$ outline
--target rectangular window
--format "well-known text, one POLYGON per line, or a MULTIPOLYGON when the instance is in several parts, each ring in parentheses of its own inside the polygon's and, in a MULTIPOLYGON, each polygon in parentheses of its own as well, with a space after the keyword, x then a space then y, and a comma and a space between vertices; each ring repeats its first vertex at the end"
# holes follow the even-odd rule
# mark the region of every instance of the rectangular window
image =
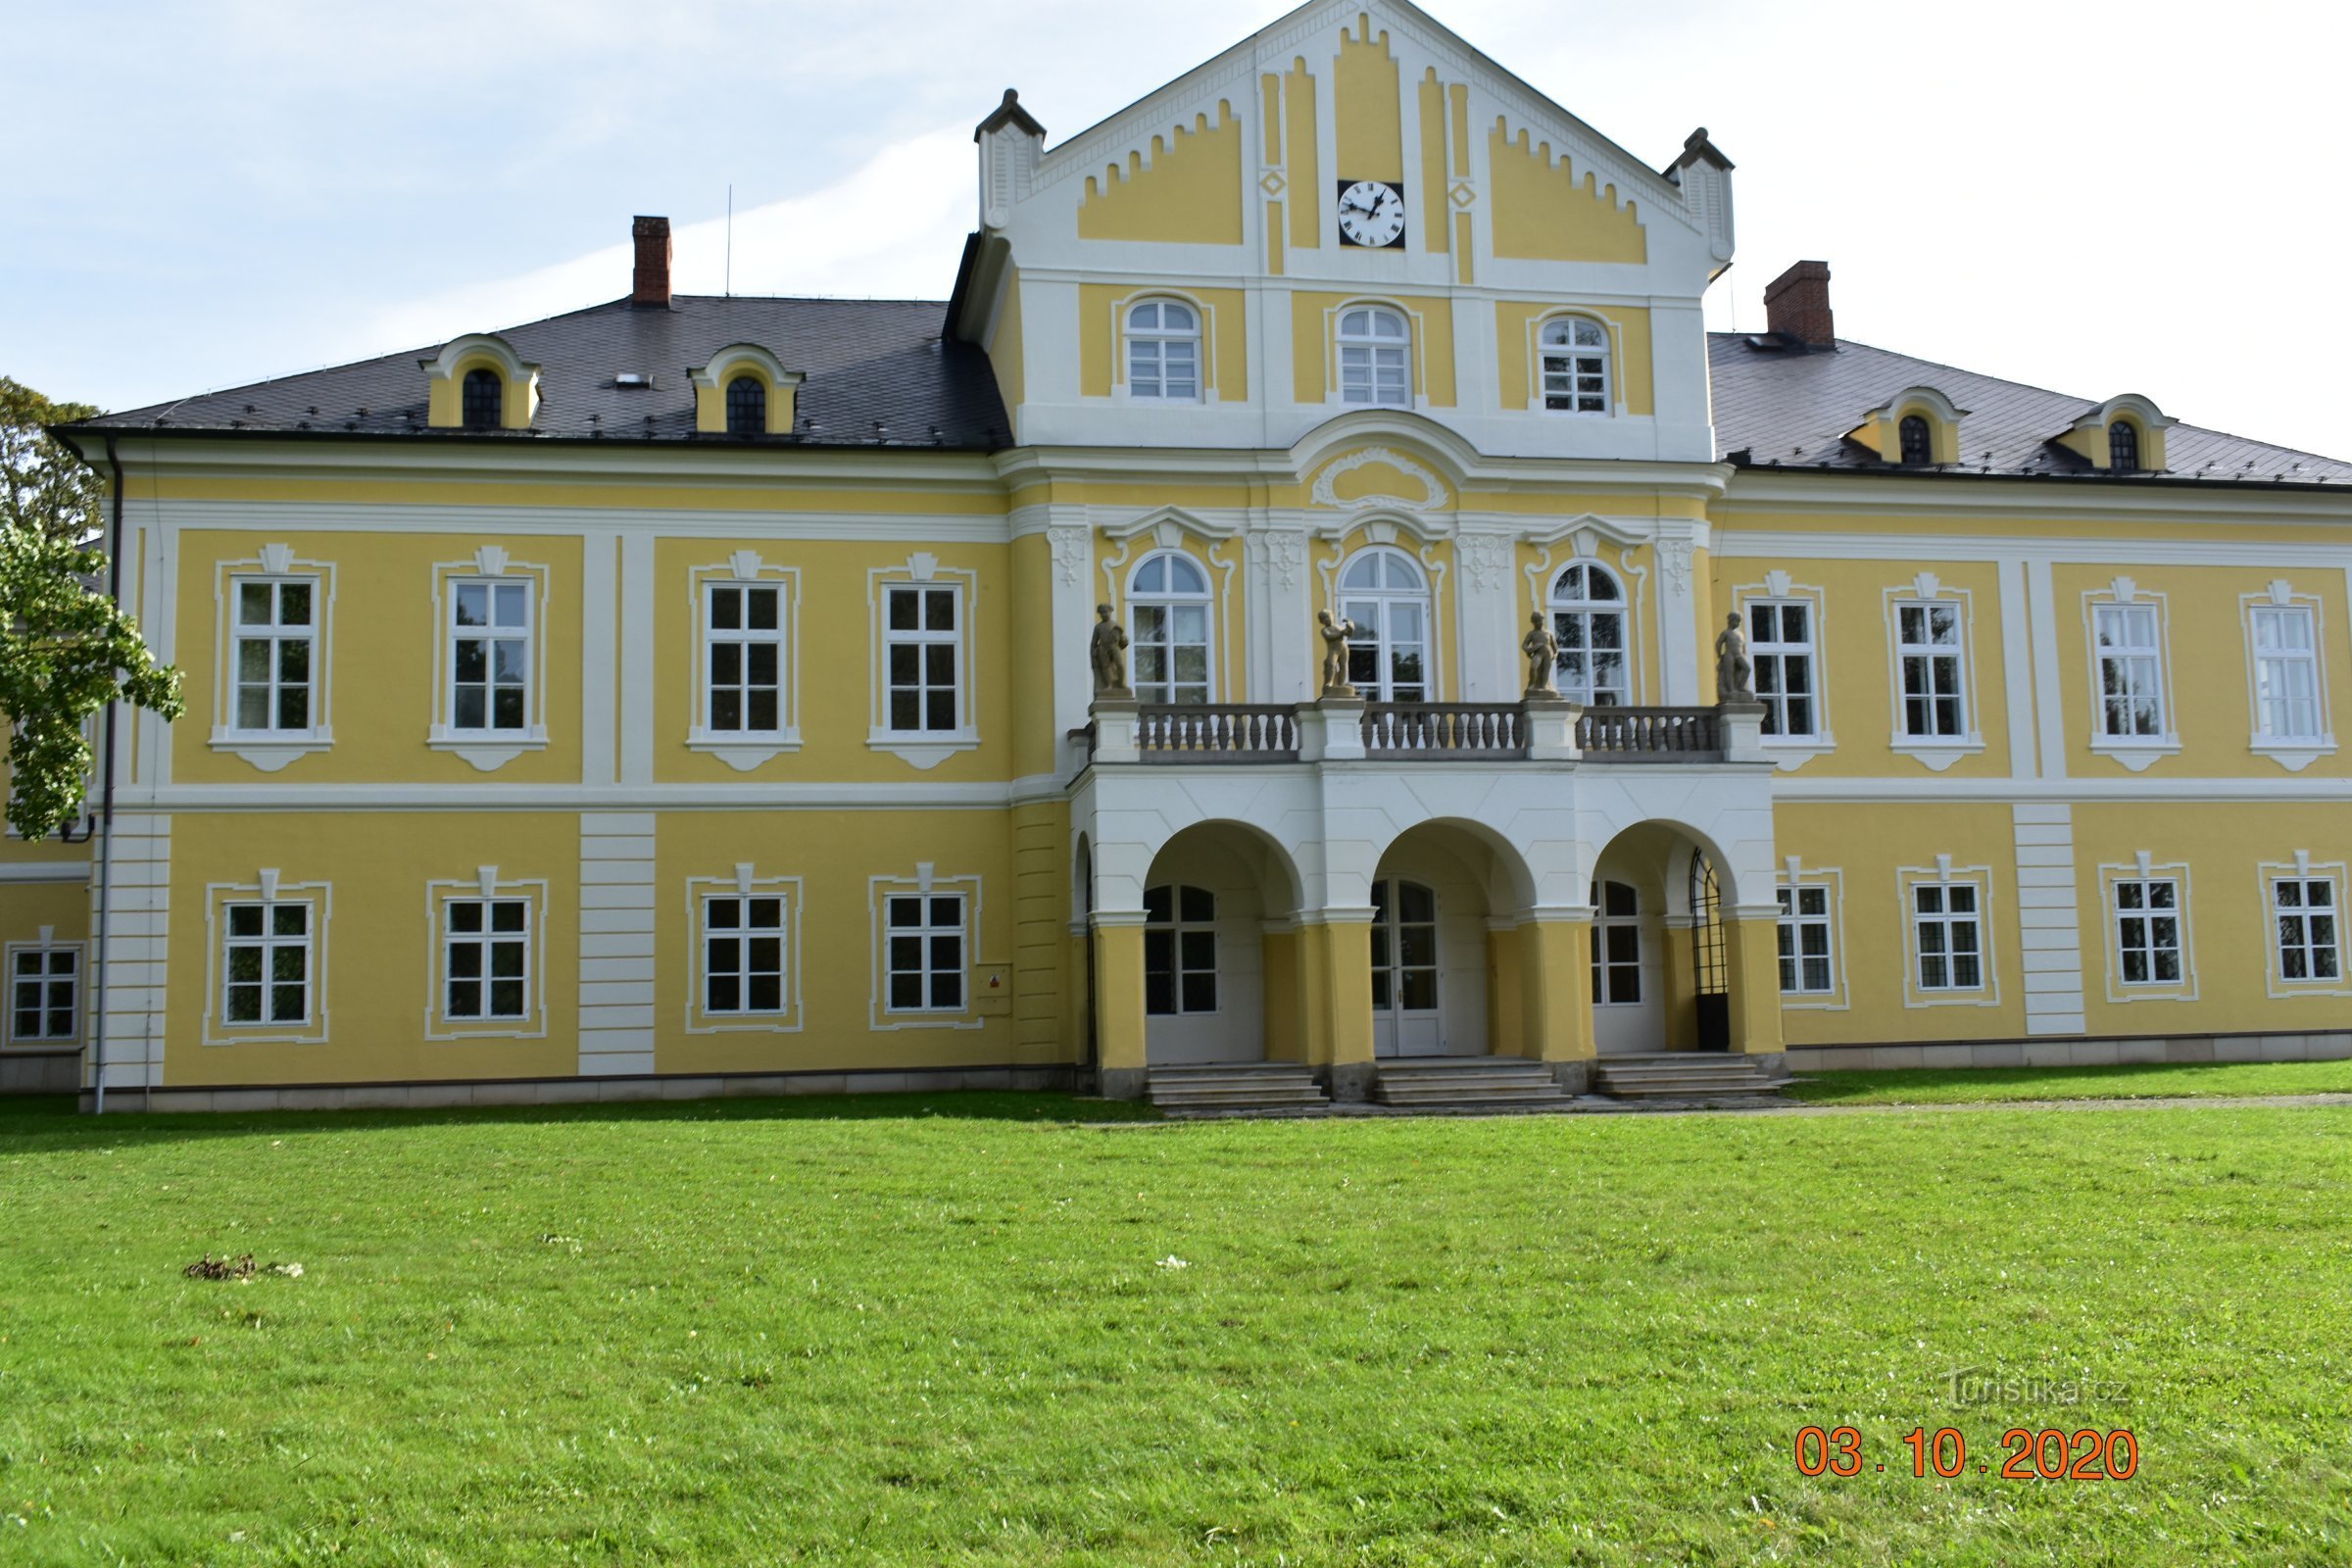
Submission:
POLYGON ((964 1005, 965 972, 964 898, 960 895, 893 895, 887 899, 887 1004, 890 1011, 961 1011, 964 1005))
POLYGON ((1900 671, 1903 734, 1913 737, 1958 737, 1967 734, 1961 605, 1952 601, 1927 601, 1897 604, 1897 653, 1900 671))
POLYGON ((953 588, 918 585, 893 585, 886 589, 885 651, 887 673, 887 728, 900 733, 952 732, 958 728, 961 644, 958 620, 958 593, 953 588))
POLYGON ((2164 732, 2161 682, 2161 654, 2156 607, 2145 604, 2095 605, 2094 627, 2098 649, 2102 734, 2111 737, 2160 737, 2164 732))
POLYGON ((707 728, 717 735, 773 734, 782 730, 782 590, 778 585, 724 583, 707 589, 706 631, 707 728))
POLYGON ((315 584, 309 580, 236 578, 229 585, 234 608, 233 691, 232 697, 233 728, 245 732, 306 732, 314 728, 315 584))
POLYGON ((450 899, 443 904, 445 955, 445 1016, 452 1020, 520 1020, 530 1015, 530 903, 526 898, 450 899))
POLYGON ((2286 876, 2273 881, 2273 905, 2280 979, 2288 981, 2334 980, 2340 976, 2340 955, 2334 879, 2328 877, 2286 876))
POLYGON ((2177 985, 2183 979, 2179 884, 2171 878, 2132 878, 2114 882, 2115 916, 2121 979, 2125 985, 2177 985))
POLYGON ((1780 921, 1778 926, 1780 985, 1782 993, 1804 995, 1826 994, 1834 991, 1830 889, 1819 884, 1779 887, 1780 921))
POLYGON ((79 964, 80 951, 77 947, 26 947, 11 951, 9 974, 10 1040, 19 1043, 72 1040, 77 1032, 79 964))
POLYGON ((784 899, 775 895, 710 897, 704 901, 705 1011, 711 1014, 779 1014, 786 1010, 784 973, 784 899))
POLYGON ((1344 344, 1339 351, 1342 398, 1345 403, 1397 407, 1411 407, 1410 385, 1405 346, 1401 344, 1344 344))
POLYGON ((1913 915, 1920 990, 1939 992, 1977 990, 1984 986, 1979 888, 1970 882, 1921 882, 1913 885, 1913 915))
POLYGON ((1146 890, 1145 970, 1147 1013, 1156 1015, 1205 1014, 1217 1011, 1217 953, 1214 894, 1209 890, 1188 885, 1163 885, 1146 890))
POLYGON ((309 903, 230 903, 222 906, 225 929, 222 1017, 229 1024, 303 1024, 310 1021, 313 967, 311 910, 309 903))
POLYGON ((1815 627, 1812 605, 1801 601, 1762 601, 1748 604, 1749 639, 1755 692, 1765 708, 1761 730, 1764 735, 1812 738, 1818 734, 1815 627))
POLYGON ((2325 735, 2319 700, 2316 623, 2312 610, 2303 606, 2262 606, 2251 612, 2256 668, 2256 719, 2258 732, 2266 738, 2318 740, 2325 735))
POLYGON ((453 730, 476 732, 520 732, 529 729, 532 585, 513 580, 458 580, 449 585, 451 696, 450 722, 453 730))

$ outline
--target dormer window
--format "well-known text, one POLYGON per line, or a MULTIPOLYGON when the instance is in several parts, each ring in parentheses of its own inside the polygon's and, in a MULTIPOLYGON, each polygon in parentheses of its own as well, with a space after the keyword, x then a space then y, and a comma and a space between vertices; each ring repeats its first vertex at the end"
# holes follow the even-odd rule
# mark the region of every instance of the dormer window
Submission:
POLYGON ((748 373, 736 375, 728 382, 726 393, 726 432, 737 436, 761 434, 767 431, 767 394, 765 385, 759 377, 748 373))
POLYGON ((1905 416, 1899 422, 1899 443, 1900 462, 1903 466, 1925 467, 1933 465, 1931 426, 1925 416, 1914 414, 1905 416))
POLYGON ((462 420, 465 428, 478 430, 499 428, 503 425, 504 378, 494 368, 478 368, 466 372, 462 392, 462 420))
POLYGON ((2108 432, 2110 471, 2119 472, 2135 472, 2141 469, 2138 428, 2128 420, 2118 419, 2110 424, 2108 432))

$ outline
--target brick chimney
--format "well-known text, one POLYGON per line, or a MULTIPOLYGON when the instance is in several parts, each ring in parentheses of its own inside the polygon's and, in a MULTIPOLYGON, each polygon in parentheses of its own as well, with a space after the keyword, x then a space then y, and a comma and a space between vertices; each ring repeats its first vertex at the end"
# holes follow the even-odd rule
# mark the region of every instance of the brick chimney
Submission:
POLYGON ((672 252, 669 220, 665 217, 639 216, 633 219, 632 233, 635 250, 631 304, 640 307, 668 308, 671 302, 671 260, 672 252))
POLYGON ((1801 260, 1765 287, 1764 295, 1769 332, 1800 342, 1807 350, 1835 349, 1835 329, 1829 290, 1831 271, 1826 262, 1801 260))

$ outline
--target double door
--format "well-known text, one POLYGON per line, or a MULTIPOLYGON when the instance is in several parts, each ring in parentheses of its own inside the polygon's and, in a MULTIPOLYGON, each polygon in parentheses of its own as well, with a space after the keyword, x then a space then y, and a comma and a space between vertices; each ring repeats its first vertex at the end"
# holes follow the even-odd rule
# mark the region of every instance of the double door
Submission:
POLYGON ((1374 916, 1371 933, 1371 980, 1375 1056, 1384 1057, 1441 1054, 1446 1050, 1440 1010, 1440 935, 1437 895, 1426 885, 1398 878, 1382 878, 1373 885, 1374 916))

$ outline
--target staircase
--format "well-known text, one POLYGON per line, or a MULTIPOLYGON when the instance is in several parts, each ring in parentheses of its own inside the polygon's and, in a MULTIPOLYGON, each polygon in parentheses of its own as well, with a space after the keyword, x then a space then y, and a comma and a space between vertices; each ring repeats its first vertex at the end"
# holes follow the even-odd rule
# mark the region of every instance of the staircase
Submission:
POLYGON ((1748 1057, 1738 1053, 1685 1052, 1603 1056, 1596 1059, 1594 1081, 1597 1093, 1617 1100, 1753 1102, 1773 1099, 1788 1079, 1771 1077, 1748 1057))
POLYGON ((1300 1112, 1326 1109, 1329 1101, 1308 1068, 1295 1063, 1269 1062, 1151 1067, 1147 1083, 1148 1098, 1156 1107, 1175 1113, 1227 1112, 1300 1112))
POLYGON ((1371 1093, 1374 1102, 1400 1108, 1437 1111, 1487 1111, 1566 1109, 1574 1102, 1545 1063, 1515 1056, 1444 1056, 1380 1059, 1371 1093))

